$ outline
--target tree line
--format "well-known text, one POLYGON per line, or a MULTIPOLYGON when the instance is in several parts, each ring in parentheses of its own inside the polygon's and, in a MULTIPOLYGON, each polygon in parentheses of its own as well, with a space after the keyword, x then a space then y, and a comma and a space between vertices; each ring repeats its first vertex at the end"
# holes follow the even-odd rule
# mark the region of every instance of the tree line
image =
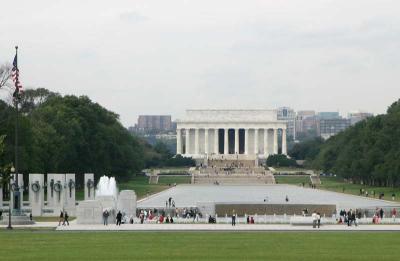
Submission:
POLYGON ((295 146, 289 154, 294 157, 300 156, 307 160, 308 166, 326 172, 333 173, 346 179, 351 180, 356 183, 361 183, 370 185, 387 186, 394 186, 400 184, 400 101, 397 101, 389 107, 386 114, 375 116, 362 121, 325 141, 315 141, 295 146))
MULTIPOLYGON (((163 155, 162 151, 158 151, 144 141, 132 135, 120 123, 118 115, 93 102, 86 96, 75 97, 71 95, 63 96, 45 89, 41 88, 33 90, 26 90, 21 101, 21 112, 19 118, 19 144, 18 148, 20 173, 94 173, 98 177, 102 175, 114 175, 120 180, 124 180, 138 173, 146 166, 153 164, 162 165, 163 161, 169 161, 172 155, 163 155)), ((4 141, 0 143, 0 150, 3 146, 4 153, 0 158, 0 167, 14 162, 14 140, 15 108, 4 101, 0 101, 0 136, 4 136, 4 141)))

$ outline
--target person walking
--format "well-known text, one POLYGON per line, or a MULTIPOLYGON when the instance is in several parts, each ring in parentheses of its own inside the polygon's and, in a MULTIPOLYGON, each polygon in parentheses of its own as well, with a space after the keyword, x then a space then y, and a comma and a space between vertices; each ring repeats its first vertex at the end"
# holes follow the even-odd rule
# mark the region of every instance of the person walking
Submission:
POLYGON ((392 213, 393 222, 397 221, 396 220, 397 211, 395 207, 394 209, 393 207, 392 211, 391 215, 392 213))
POLYGON ((106 227, 108 224, 108 219, 109 213, 107 209, 105 209, 103 213, 103 223, 106 227))
POLYGON ((321 216, 319 212, 317 212, 317 217, 316 215, 317 223, 317 228, 320 228, 321 220, 321 216))
POLYGON ((236 214, 234 209, 232 212, 232 226, 235 226, 236 224, 236 214))
POLYGON ((117 214, 116 218, 117 222, 116 225, 119 226, 121 225, 122 215, 123 214, 119 211, 117 214))
POLYGON ((313 227, 314 228, 316 228, 317 222, 317 214, 315 210, 314 210, 311 216, 312 217, 313 227))
POLYGON ((69 217, 67 212, 65 212, 64 216, 64 220, 62 225, 65 226, 66 223, 69 227, 69 223, 68 219, 69 217))
POLYGON ((382 208, 381 208, 379 212, 380 219, 382 220, 384 216, 384 212, 382 208))
POLYGON ((59 220, 59 222, 58 226, 60 226, 64 220, 64 215, 63 211, 60 211, 59 220))

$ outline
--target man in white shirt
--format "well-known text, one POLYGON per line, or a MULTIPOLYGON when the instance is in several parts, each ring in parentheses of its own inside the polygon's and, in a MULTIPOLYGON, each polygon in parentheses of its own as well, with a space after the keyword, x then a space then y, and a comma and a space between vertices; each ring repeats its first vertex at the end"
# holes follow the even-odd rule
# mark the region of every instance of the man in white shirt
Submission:
POLYGON ((316 228, 317 220, 317 214, 315 210, 314 210, 312 214, 313 228, 316 228))

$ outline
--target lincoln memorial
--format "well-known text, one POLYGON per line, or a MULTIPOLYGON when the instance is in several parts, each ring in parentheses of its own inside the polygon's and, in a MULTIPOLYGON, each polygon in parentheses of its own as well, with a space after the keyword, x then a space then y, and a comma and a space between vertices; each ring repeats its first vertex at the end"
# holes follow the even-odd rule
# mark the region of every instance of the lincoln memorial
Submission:
POLYGON ((286 132, 286 122, 277 119, 277 112, 274 110, 187 110, 183 119, 177 121, 177 153, 187 157, 192 157, 196 159, 202 159, 210 157, 252 159, 264 159, 273 154, 278 154, 279 150, 283 154, 287 155, 286 132))

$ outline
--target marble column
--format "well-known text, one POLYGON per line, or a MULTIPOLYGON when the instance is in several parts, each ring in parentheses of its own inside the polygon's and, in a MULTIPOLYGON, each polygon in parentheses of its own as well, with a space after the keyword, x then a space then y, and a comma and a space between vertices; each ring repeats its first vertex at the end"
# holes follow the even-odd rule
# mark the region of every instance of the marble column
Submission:
POLYGON ((245 147, 245 155, 248 155, 249 151, 249 129, 245 129, 245 145, 244 143, 245 147))
POLYGON ((266 158, 268 154, 268 129, 264 129, 264 154, 266 158))
POLYGON ((214 152, 215 154, 219 154, 219 129, 214 129, 214 152))
POLYGON ((188 155, 190 154, 190 129, 185 129, 185 136, 186 134, 185 141, 186 139, 185 144, 185 154, 188 155))
POLYGON ((205 135, 205 146, 204 148, 205 154, 209 154, 209 149, 208 151, 209 145, 209 131, 206 127, 206 129, 204 129, 205 135))
POLYGON ((287 131, 286 129, 282 129, 282 154, 287 155, 287 137, 286 133, 287 131))
POLYGON ((278 154, 278 129, 274 128, 274 137, 273 150, 274 154, 278 154))
POLYGON ((235 149, 234 147, 235 154, 239 154, 239 129, 236 128, 234 131, 235 131, 235 149))
POLYGON ((195 155, 198 155, 199 153, 199 130, 197 127, 195 130, 195 155))
POLYGON ((182 154, 182 150, 181 137, 181 129, 177 129, 177 147, 176 154, 182 154))
POLYGON ((258 146, 258 129, 255 129, 254 134, 254 153, 257 155, 259 151, 258 146))
POLYGON ((224 131, 224 154, 229 154, 229 149, 228 151, 229 146, 228 131, 230 129, 225 128, 224 131))

